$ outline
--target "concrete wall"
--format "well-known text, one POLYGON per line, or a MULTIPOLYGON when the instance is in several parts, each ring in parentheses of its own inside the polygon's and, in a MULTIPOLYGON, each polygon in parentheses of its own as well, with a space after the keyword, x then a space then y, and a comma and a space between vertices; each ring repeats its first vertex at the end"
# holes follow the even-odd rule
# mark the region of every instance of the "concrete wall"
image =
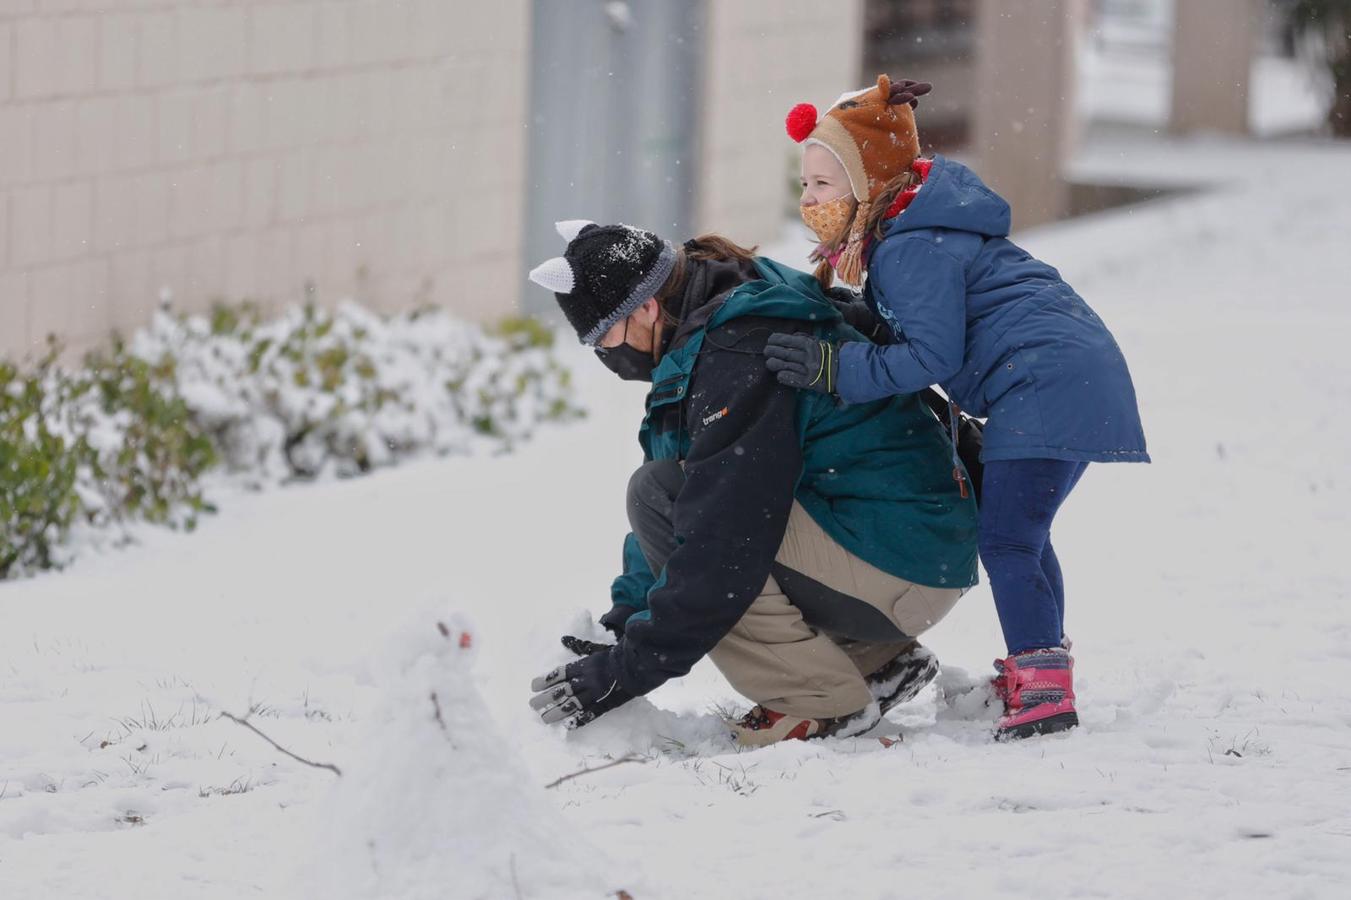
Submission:
POLYGON ((801 149, 786 136, 783 121, 789 109, 798 102, 810 102, 823 110, 846 90, 863 87, 876 78, 859 72, 863 31, 863 0, 708 0, 708 41, 703 85, 704 111, 695 222, 697 231, 715 230, 745 244, 762 243, 778 239, 786 216, 796 207, 796 182, 801 149))
POLYGON ((978 6, 977 80, 971 152, 976 157, 981 178, 1011 203, 1014 230, 1056 220, 1069 211, 1069 189, 1061 174, 1076 139, 1075 101, 1076 64, 1075 46, 1087 14, 1086 0, 1022 0, 1015 4, 997 0, 981 0, 978 6))
POLYGON ((1259 42, 1264 10, 1259 0, 1179 0, 1175 6, 1175 29, 1173 38, 1170 130, 1180 133, 1207 131, 1243 135, 1249 132, 1249 90, 1253 60, 1259 42))
POLYGON ((350 295, 386 309, 432 300, 469 317, 489 317, 515 309, 520 251, 529 0, 83 0, 3 0, 0 4, 0 354, 17 355, 56 331, 77 347, 144 321, 162 291, 181 309, 201 309, 214 299, 295 302, 311 293, 322 304, 350 295))

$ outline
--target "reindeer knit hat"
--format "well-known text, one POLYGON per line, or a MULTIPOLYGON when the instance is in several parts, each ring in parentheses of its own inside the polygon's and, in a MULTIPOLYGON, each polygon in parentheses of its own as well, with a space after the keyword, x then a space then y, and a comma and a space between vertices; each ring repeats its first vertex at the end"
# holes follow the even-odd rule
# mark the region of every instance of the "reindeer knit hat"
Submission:
POLYGON ((792 139, 805 145, 818 144, 829 150, 843 166, 858 206, 845 250, 836 266, 837 271, 846 282, 857 285, 862 279, 863 233, 872 202, 893 178, 907 171, 921 152, 913 110, 918 104, 918 98, 932 90, 931 84, 906 80, 893 83, 886 74, 878 75, 877 85, 841 96, 822 118, 811 104, 801 103, 791 109, 786 118, 787 132, 792 139))

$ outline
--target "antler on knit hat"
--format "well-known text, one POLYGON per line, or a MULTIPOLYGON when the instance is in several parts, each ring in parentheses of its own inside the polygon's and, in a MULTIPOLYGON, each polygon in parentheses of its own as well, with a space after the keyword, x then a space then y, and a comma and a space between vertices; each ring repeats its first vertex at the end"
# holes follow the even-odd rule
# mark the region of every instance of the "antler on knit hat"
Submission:
POLYGON ((671 244, 651 232, 623 224, 601 226, 585 220, 568 220, 556 223, 556 229, 568 244, 563 256, 549 259, 529 272, 530 280, 553 291, 562 311, 584 344, 593 345, 614 325, 626 318, 662 287, 674 266, 676 253, 671 244))
POLYGON ((805 145, 818 144, 830 151, 843 166, 858 206, 845 250, 836 266, 836 271, 847 283, 858 284, 862 279, 863 233, 872 202, 895 177, 909 170, 921 151, 913 112, 919 98, 932 90, 932 84, 907 80, 893 82, 886 74, 878 75, 877 85, 841 96, 821 118, 815 107, 805 103, 794 106, 786 116, 786 129, 792 139, 805 145))

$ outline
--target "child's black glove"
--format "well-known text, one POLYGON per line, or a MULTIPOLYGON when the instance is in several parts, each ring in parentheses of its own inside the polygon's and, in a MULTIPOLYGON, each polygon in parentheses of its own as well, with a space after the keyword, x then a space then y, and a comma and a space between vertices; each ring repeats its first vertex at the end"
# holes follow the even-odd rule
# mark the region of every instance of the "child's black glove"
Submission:
POLYGON ((832 303, 848 325, 860 333, 872 343, 885 345, 895 342, 890 329, 862 297, 847 289, 833 286, 828 292, 832 303))
POLYGON ((531 707, 539 712, 543 722, 547 724, 563 723, 567 729, 580 728, 601 715, 633 699, 633 695, 620 686, 612 671, 611 650, 603 650, 562 667, 557 668, 532 680, 531 689, 537 693, 530 700, 531 707))
POLYGON ((776 333, 770 335, 763 352, 767 358, 766 365, 769 370, 775 373, 778 381, 787 386, 832 394, 836 392, 839 358, 837 345, 805 334, 776 333))

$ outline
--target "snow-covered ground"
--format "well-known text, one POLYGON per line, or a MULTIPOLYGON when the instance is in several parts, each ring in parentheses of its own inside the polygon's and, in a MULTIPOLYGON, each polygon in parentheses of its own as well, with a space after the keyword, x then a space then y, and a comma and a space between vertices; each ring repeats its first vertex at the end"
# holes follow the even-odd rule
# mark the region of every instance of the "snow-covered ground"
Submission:
MULTIPOLYGON (((1083 726, 1071 735, 997 746, 988 741, 989 712, 943 701, 933 687, 895 712, 875 736, 733 752, 717 728, 714 707, 743 705, 708 665, 572 735, 540 726, 526 705, 528 680, 565 659, 556 637, 605 605, 622 535, 624 480, 640 459, 634 436, 643 392, 574 352, 588 421, 545 432, 513 457, 425 460, 356 480, 217 498, 223 510, 190 536, 146 529, 135 548, 87 556, 67 572, 0 585, 0 897, 6 898, 463 897, 734 897, 1342 897, 1351 873, 1351 580, 1343 561, 1351 541, 1350 453, 1351 146, 1190 142, 1090 149, 1078 164, 1101 175, 1166 172, 1211 190, 1053 226, 1022 236, 1027 247, 1057 265, 1114 328, 1135 374, 1154 466, 1095 466, 1059 519, 1055 542, 1066 569, 1083 726), (341 768, 343 776, 290 759, 220 713, 246 716, 295 755, 341 768), (544 786, 629 753, 641 760, 544 786)), ((926 638, 949 668, 941 680, 959 687, 1002 650, 988 590, 980 587, 926 638)))

